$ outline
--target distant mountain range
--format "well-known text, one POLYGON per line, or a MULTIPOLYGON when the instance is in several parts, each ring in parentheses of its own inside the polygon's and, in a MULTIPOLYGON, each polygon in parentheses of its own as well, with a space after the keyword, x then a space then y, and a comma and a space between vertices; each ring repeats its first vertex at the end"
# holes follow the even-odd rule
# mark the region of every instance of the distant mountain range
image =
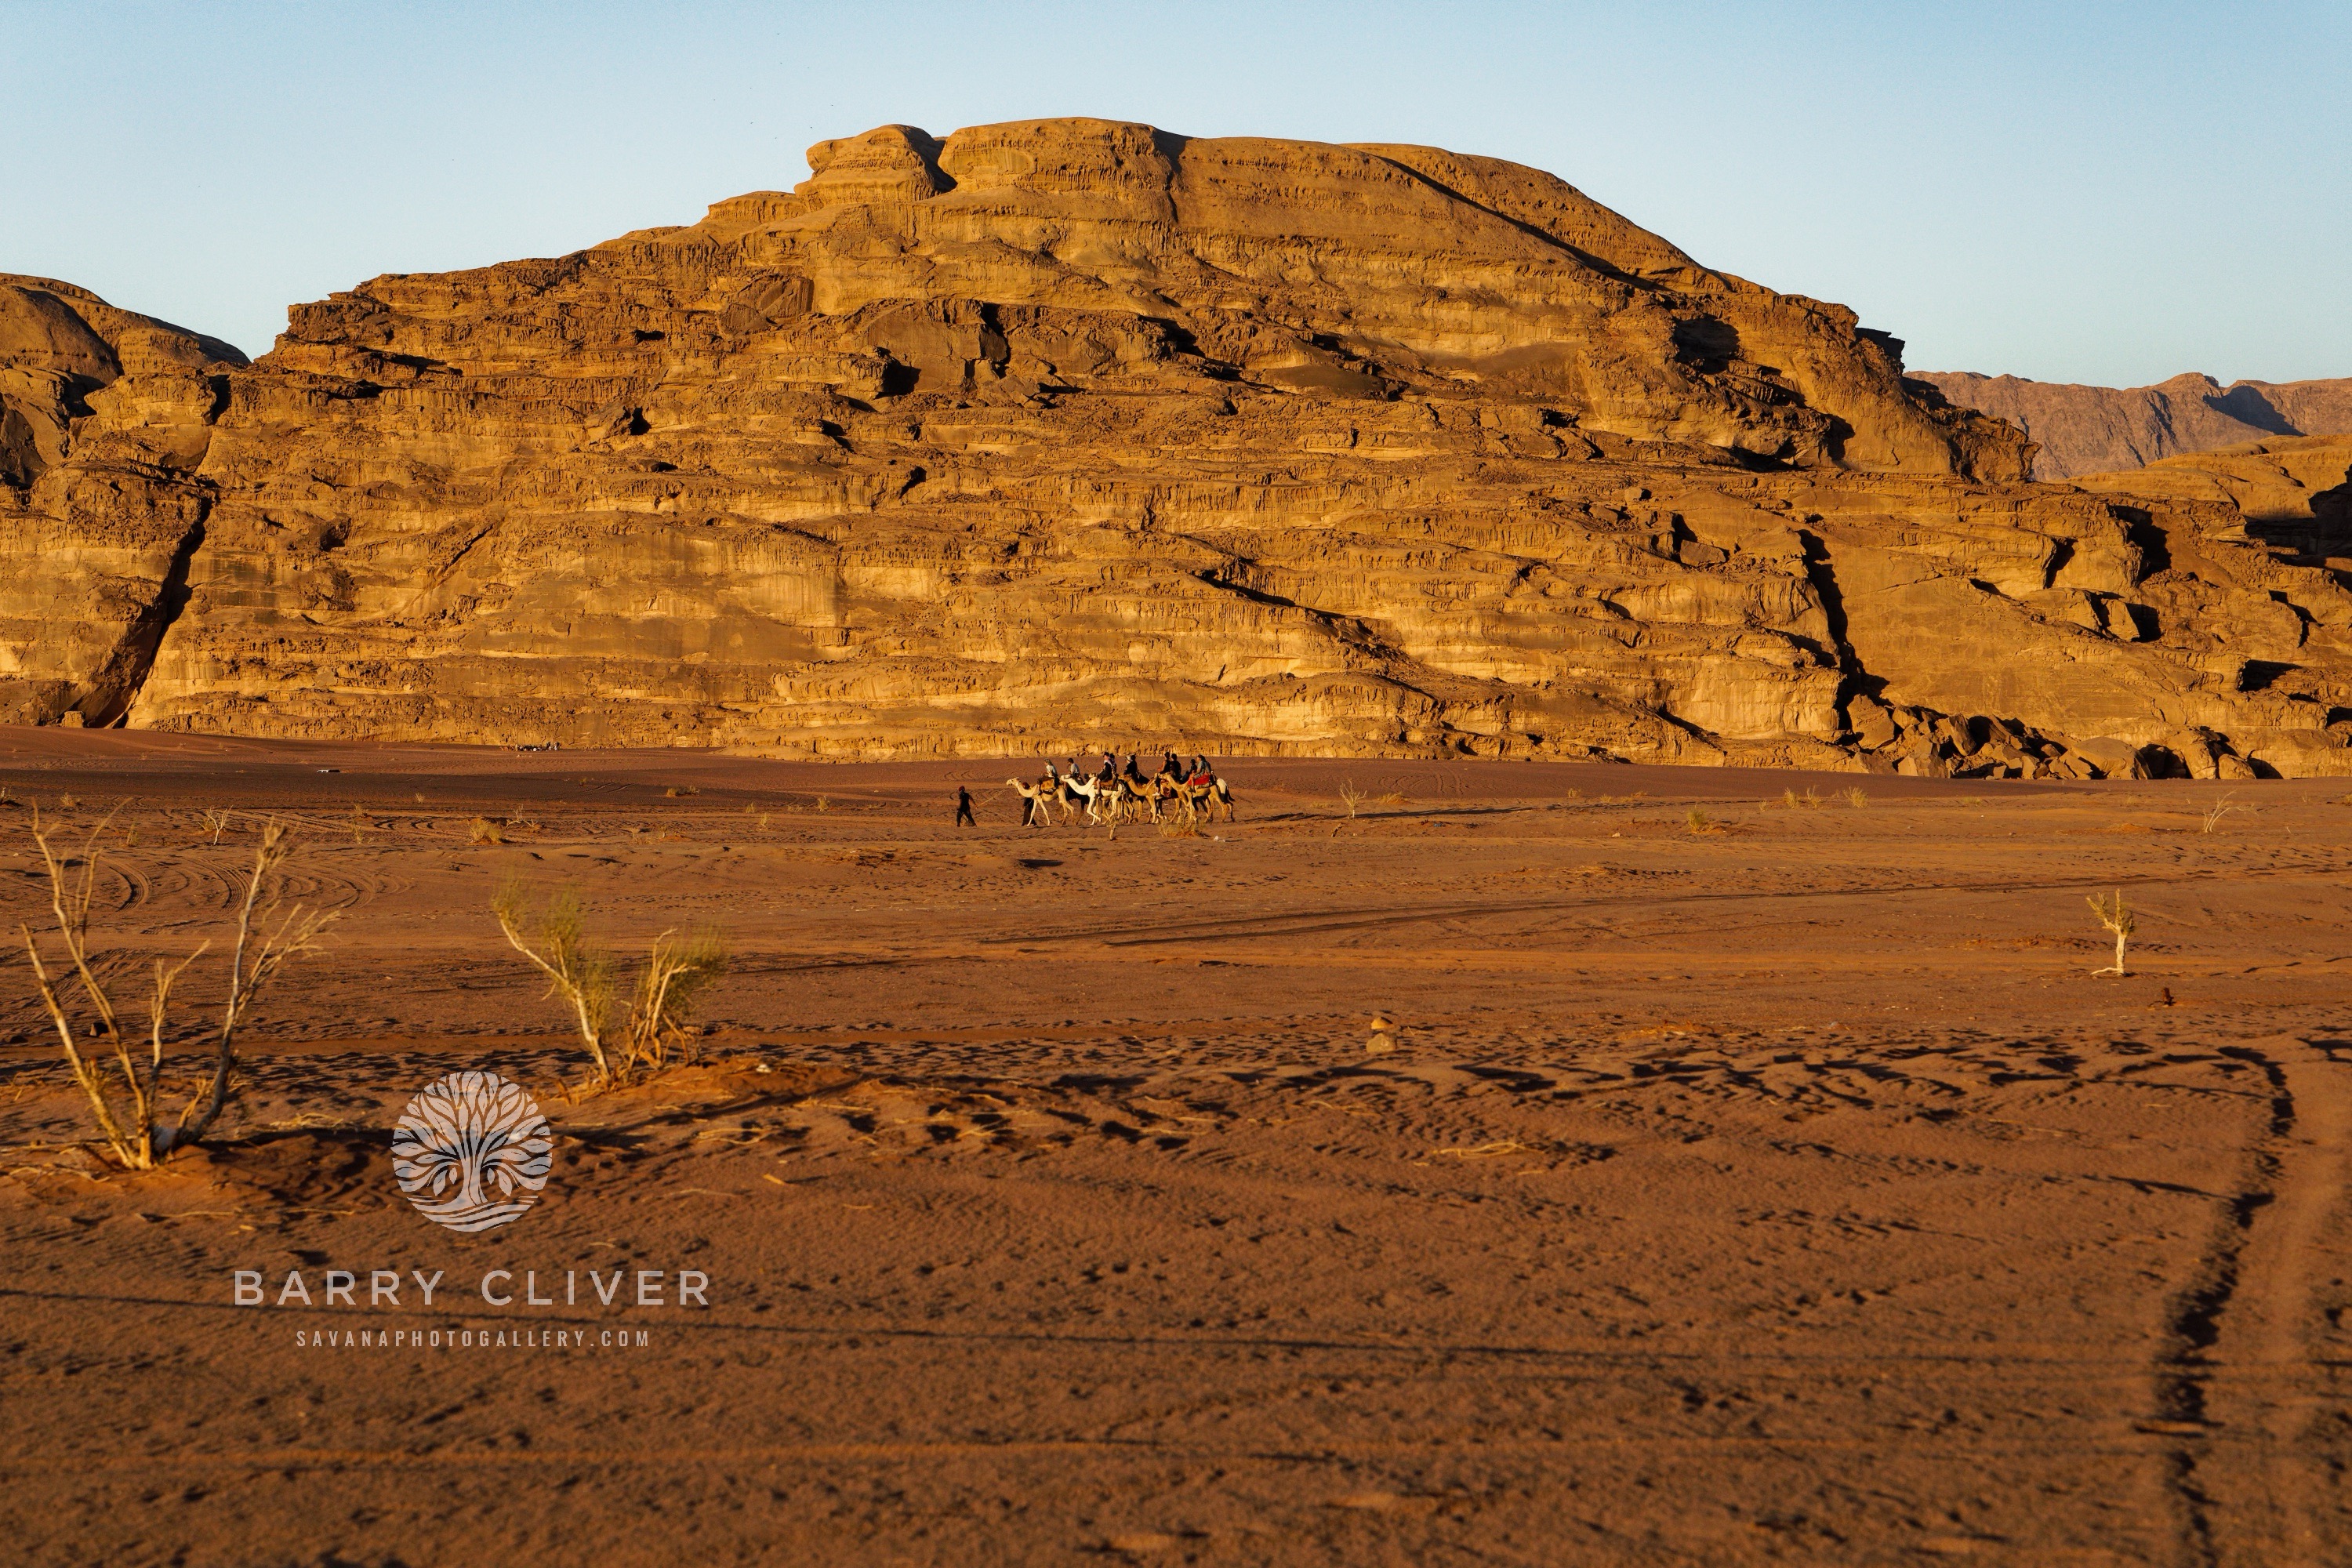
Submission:
POLYGON ((1970 372, 1912 373, 1909 379, 1933 384, 1951 404, 2011 421, 2039 445, 2032 473, 2040 481, 2137 468, 2175 454, 2208 451, 2264 437, 2352 433, 2352 377, 2276 384, 2241 380, 2225 388, 2208 374, 2187 373, 2155 385, 2129 388, 2042 383, 2009 375, 1989 376, 1970 372))

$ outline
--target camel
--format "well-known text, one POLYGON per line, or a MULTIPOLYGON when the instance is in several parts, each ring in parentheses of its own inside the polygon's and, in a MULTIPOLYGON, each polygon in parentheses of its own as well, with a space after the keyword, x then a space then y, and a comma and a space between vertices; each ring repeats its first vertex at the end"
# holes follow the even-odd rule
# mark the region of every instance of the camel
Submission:
POLYGON ((1066 823, 1071 813, 1070 800, 1073 795, 1083 801, 1085 813, 1089 821, 1101 821, 1096 802, 1101 788, 1093 780, 1072 774, 1064 774, 1060 781, 1066 823))
POLYGON ((1186 780, 1174 780, 1168 783, 1165 788, 1165 798, 1173 805, 1181 809, 1188 822, 1197 820, 1199 814, 1199 802, 1206 795, 1206 786, 1194 784, 1186 780))
POLYGON ((1048 788, 1043 782, 1036 785, 1026 784, 1017 778, 1008 778, 1007 783, 1024 800, 1023 826, 1045 826, 1049 822, 1048 788))
POLYGON ((1135 798, 1142 802, 1151 821, 1156 824, 1161 820, 1160 805, 1162 801, 1171 797, 1174 785, 1169 775, 1163 773, 1146 780, 1140 780, 1131 787, 1129 793, 1135 798))
POLYGON ((1162 770, 1147 779, 1138 776, 1091 777, 1074 767, 1066 773, 1049 762, 1045 773, 1033 785, 1010 778, 1007 784, 1024 798, 1024 826, 1050 826, 1052 805, 1060 805, 1065 826, 1075 820, 1082 809, 1088 822, 1115 824, 1139 805, 1155 824, 1161 821, 1163 805, 1181 805, 1190 820, 1223 808, 1227 823, 1235 820, 1234 799, 1224 780, 1204 771, 1189 778, 1162 770))
POLYGON ((1221 777, 1203 772, 1171 785, 1171 794, 1183 807, 1189 820, 1196 820, 1205 814, 1213 818, 1216 809, 1222 805, 1226 822, 1235 821, 1235 807, 1229 787, 1221 777))
POLYGON ((1111 821, 1117 822, 1125 791, 1115 760, 1109 761, 1100 772, 1094 775, 1093 781, 1096 786, 1097 804, 1111 821))
POLYGON ((1076 803, 1079 794, 1073 785, 1077 776, 1075 773, 1066 774, 1049 762, 1045 773, 1039 779, 1037 787, 1043 802, 1059 805, 1063 812, 1063 824, 1067 826, 1076 816, 1076 803))

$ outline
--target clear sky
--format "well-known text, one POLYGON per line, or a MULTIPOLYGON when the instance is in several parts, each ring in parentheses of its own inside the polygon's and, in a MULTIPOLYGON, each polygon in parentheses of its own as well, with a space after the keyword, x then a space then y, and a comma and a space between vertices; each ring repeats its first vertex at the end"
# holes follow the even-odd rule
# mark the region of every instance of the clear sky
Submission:
POLYGON ((931 130, 1056 114, 1142 120, 1180 132, 1429 143, 1547 168, 1710 264, 1780 289, 1842 301, 1910 342, 1910 365, 2131 385, 2196 369, 2226 380, 2352 375, 2352 0, 2263 5, 1929 3, 1695 5, 1219 3, 699 5, 124 5, 0 0, 0 269, 54 276, 260 353, 284 323, 285 308, 384 272, 443 269, 561 252, 637 227, 695 221, 713 199, 803 179, 807 144, 897 120, 931 130))

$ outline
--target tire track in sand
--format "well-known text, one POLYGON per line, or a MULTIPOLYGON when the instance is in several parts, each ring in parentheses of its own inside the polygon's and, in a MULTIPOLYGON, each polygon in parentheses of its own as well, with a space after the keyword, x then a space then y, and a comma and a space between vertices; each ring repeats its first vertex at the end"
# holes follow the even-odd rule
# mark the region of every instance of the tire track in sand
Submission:
POLYGON ((2313 1568, 2339 1560, 2320 1529, 2333 1470, 2312 1429, 2323 1413, 2323 1373, 2313 1358, 2312 1271, 2343 1191, 2347 1142, 2352 1140, 2352 1063, 2311 1041, 2287 1040, 2255 1047, 2227 1047, 2222 1054, 2260 1068, 2273 1091, 2268 1125, 2252 1148, 2243 1190, 2229 1204, 2196 1277, 2176 1302, 2169 1326, 2174 1345, 2158 1365, 2156 1385, 2158 1418, 2147 1428, 2172 1436, 2166 1477, 2182 1517, 2182 1562, 2197 1568, 2313 1568))

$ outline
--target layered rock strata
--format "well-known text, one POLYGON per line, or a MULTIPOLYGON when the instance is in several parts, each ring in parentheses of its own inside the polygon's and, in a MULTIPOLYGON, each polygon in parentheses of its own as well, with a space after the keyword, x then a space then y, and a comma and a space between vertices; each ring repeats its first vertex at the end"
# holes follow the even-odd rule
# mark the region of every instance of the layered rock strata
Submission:
POLYGON ((97 724, 121 721, 147 677, 164 630, 186 603, 186 574, 217 489, 198 472, 228 396, 226 373, 245 369, 247 357, 228 344, 110 305, 87 290, 58 280, 0 274, 0 547, 7 569, 0 585, 0 721, 53 719, 67 713, 97 724))
POLYGON ((704 746, 838 758, 1150 747, 1307 753, 1583 756, 2088 776, 2117 771, 2337 771, 2352 598, 2331 566, 2273 548, 2222 505, 2022 484, 2031 448, 2013 427, 1948 405, 1849 311, 1715 273, 1546 174, 1423 148, 1182 139, 1138 125, 1062 120, 929 135, 897 126, 811 150, 812 179, 566 257, 452 274, 386 277, 293 311, 271 353, 133 372, 94 300, 47 289, 117 358, 26 475, 0 489, 0 697, 22 718, 267 734, 704 746))
POLYGON ((2352 432, 2335 435, 2268 439, 2168 458, 2136 469, 2077 476, 2074 485, 2086 490, 2159 499, 2178 503, 2208 501, 2220 509, 2211 516, 2218 526, 2236 518, 2255 536, 2292 547, 2299 556, 2344 559, 2352 549, 2352 432))

